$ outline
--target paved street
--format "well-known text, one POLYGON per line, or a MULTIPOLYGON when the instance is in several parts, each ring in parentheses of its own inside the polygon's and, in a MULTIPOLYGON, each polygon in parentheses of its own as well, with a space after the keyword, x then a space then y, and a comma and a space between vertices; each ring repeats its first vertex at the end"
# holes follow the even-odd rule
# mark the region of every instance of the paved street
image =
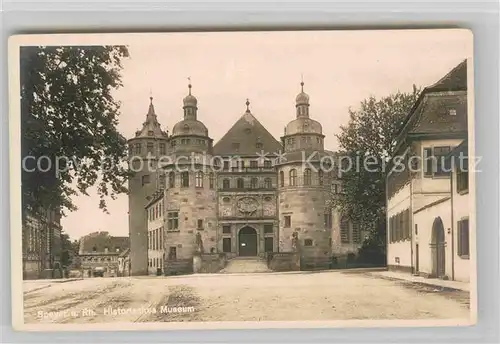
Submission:
POLYGON ((469 297, 466 291, 454 291, 411 283, 380 278, 362 272, 352 273, 331 271, 323 272, 240 274, 219 274, 166 277, 99 278, 70 281, 64 283, 41 281, 24 281, 25 323, 88 323, 122 321, 148 322, 153 321, 257 321, 376 319, 436 319, 467 318, 469 314, 469 297))

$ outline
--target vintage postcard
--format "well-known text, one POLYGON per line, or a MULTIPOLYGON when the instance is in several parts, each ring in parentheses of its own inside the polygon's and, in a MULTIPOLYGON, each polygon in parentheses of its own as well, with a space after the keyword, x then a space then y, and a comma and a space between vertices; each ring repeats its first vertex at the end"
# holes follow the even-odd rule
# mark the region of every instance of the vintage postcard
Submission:
POLYGON ((9 43, 13 326, 19 330, 98 330, 316 327, 470 325, 476 322, 475 174, 480 172, 480 157, 474 156, 473 34, 463 29, 146 33, 134 34, 60 34, 12 36, 9 43))

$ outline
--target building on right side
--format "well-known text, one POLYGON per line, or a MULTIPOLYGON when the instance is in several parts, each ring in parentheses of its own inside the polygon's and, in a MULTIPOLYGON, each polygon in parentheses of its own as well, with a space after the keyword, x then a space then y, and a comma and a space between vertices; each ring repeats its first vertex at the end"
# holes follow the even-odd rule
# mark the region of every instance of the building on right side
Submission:
POLYGON ((469 213, 467 159, 468 154, 467 135, 467 60, 458 65, 436 83, 424 89, 405 120, 395 142, 396 147, 387 178, 386 202, 387 210, 387 265, 390 270, 402 271, 426 277, 456 280, 469 282, 469 213))

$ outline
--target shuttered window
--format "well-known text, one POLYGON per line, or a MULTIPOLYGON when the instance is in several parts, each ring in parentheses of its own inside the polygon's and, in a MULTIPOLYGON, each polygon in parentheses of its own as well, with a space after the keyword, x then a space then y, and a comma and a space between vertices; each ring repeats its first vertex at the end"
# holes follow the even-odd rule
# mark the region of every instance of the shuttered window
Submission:
POLYGON ((458 222, 458 248, 457 252, 460 257, 464 259, 468 259, 469 257, 470 244, 469 243, 469 219, 464 219, 458 222))

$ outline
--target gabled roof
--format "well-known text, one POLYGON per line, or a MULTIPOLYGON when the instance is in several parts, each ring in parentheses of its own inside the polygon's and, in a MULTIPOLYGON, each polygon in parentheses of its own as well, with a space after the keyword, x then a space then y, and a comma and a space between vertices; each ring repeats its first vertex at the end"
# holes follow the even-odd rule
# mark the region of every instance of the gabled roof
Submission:
POLYGON ((455 67, 448 73, 433 85, 426 87, 428 92, 441 92, 448 91, 467 90, 467 60, 463 60, 462 62, 455 67))
POLYGON ((279 141, 277 141, 257 119, 256 119, 248 109, 238 120, 216 144, 213 149, 215 155, 238 155, 242 156, 247 155, 256 155, 257 152, 263 151, 267 153, 272 153, 280 151, 282 147, 279 141), (261 148, 258 148, 257 143, 261 143, 261 148))
POLYGON ((438 92, 467 91, 467 60, 463 60, 442 78, 432 85, 424 88, 419 97, 408 114, 396 138, 396 144, 399 146, 406 136, 412 133, 419 134, 444 133, 461 133, 467 131, 467 105, 462 96, 441 94, 438 92), (448 110, 453 108, 456 112, 456 116, 448 116, 448 110))

